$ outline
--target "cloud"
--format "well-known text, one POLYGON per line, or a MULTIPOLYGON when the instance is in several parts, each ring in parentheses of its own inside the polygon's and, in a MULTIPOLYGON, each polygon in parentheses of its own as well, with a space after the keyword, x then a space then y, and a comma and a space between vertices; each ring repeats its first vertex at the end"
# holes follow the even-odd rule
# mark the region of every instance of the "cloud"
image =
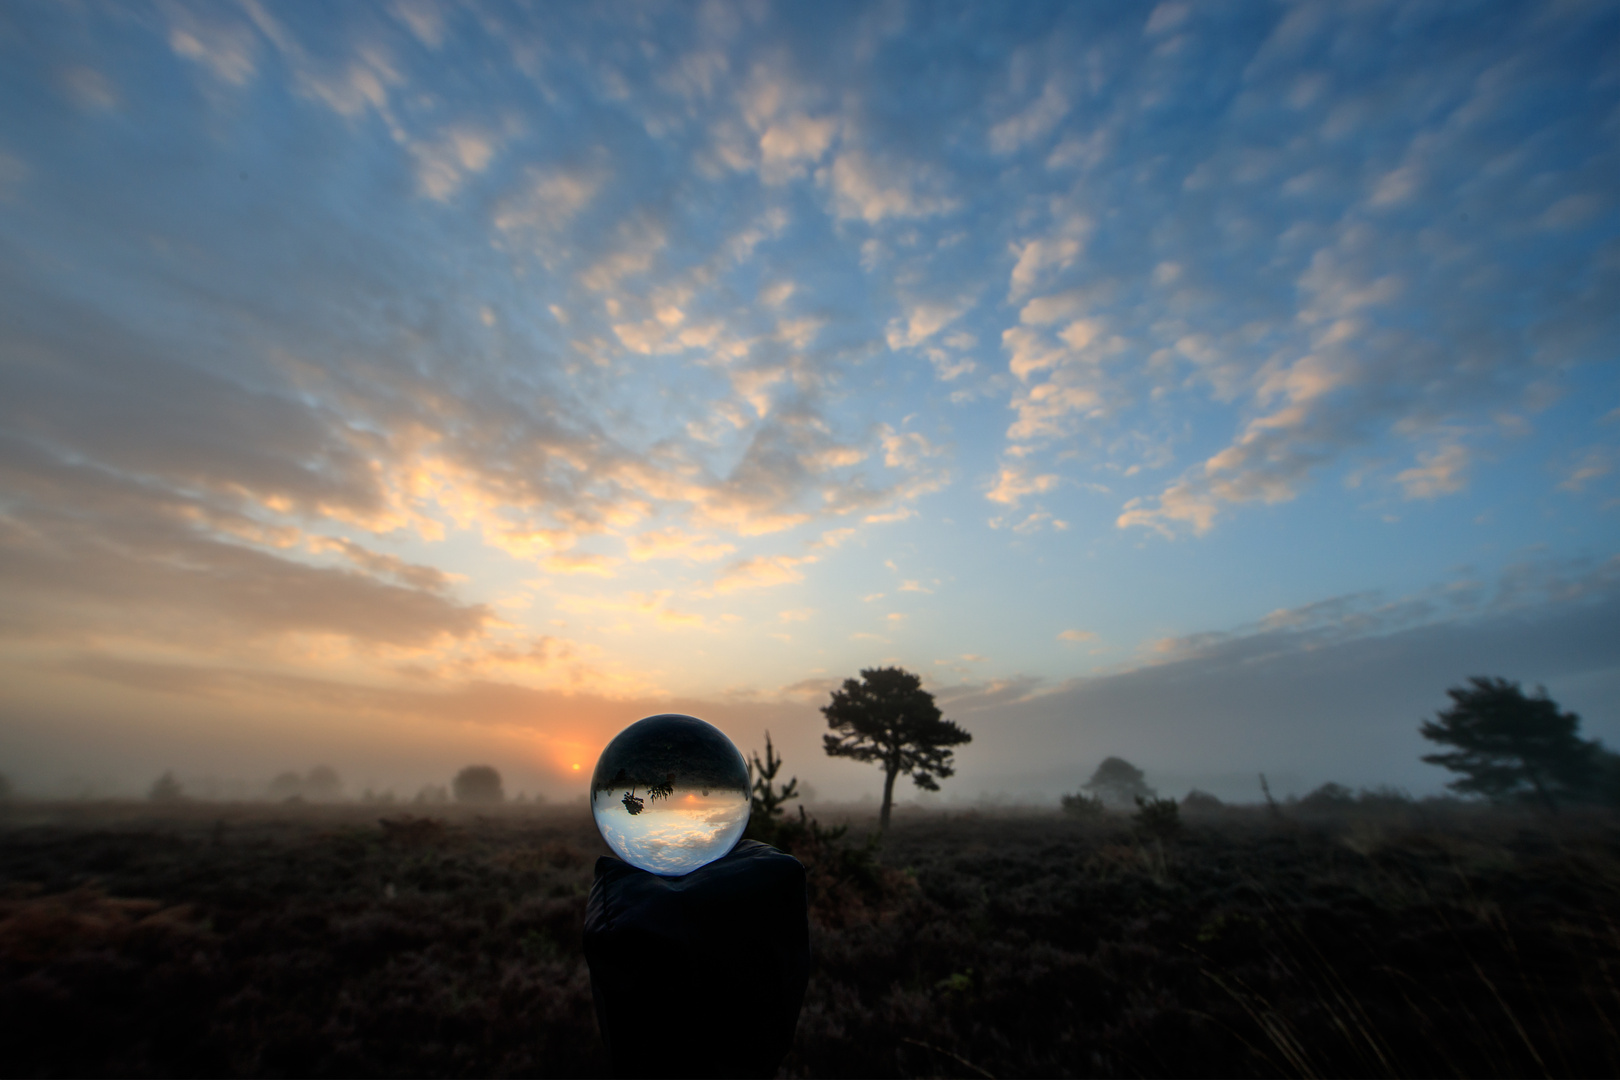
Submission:
POLYGON ((1206 777, 1230 772, 1237 777, 1222 796, 1259 800, 1251 778, 1257 771, 1303 773, 1297 792, 1331 779, 1351 785, 1399 784, 1420 792, 1437 790, 1445 775, 1418 760, 1431 747, 1417 734, 1418 721, 1446 704, 1444 689, 1479 673, 1500 673, 1528 684, 1545 683, 1568 705, 1565 689, 1580 685, 1613 686, 1620 660, 1608 628, 1620 614, 1612 580, 1606 587, 1592 582, 1578 600, 1529 602, 1509 609, 1454 604, 1442 595, 1428 598, 1433 607, 1423 616, 1411 604, 1368 597, 1333 602, 1295 628, 1257 626, 1180 647, 1153 663, 1061 683, 963 686, 940 700, 967 729, 994 723, 1008 769, 1031 773, 1030 760, 1061 762, 1072 776, 1108 753, 1146 764, 1152 772, 1206 777))
POLYGON ((1558 489, 1574 493, 1580 493, 1591 483, 1608 475, 1613 471, 1617 454, 1612 447, 1599 445, 1586 449, 1565 477, 1558 485, 1558 489))
POLYGON ((1157 35, 1166 33, 1180 26, 1191 12, 1192 5, 1184 0, 1164 0, 1153 9, 1143 31, 1147 35, 1157 35))
MULTIPOLYGON (((416 160, 418 183, 423 193, 441 202, 449 200, 459 189, 468 175, 481 173, 488 167, 497 150, 497 141, 490 133, 471 127, 452 127, 436 140, 412 142, 409 148, 416 160)), ((531 191, 531 200, 536 196, 531 191)))
POLYGON ((661 626, 673 628, 701 628, 707 625, 702 615, 672 609, 668 604, 674 593, 666 589, 648 593, 632 592, 619 596, 567 596, 559 599, 558 606, 561 610, 577 613, 630 613, 648 617, 661 626))
POLYGON ((917 470, 928 460, 945 454, 944 448, 935 445, 925 436, 918 432, 901 432, 884 425, 879 433, 884 452, 884 463, 891 468, 917 470))
POLYGON ((257 74, 257 42, 251 26, 229 20, 205 21, 195 13, 177 6, 167 9, 172 20, 168 43, 175 54, 200 65, 221 83, 235 87, 246 86, 257 74))
POLYGON ((1025 325, 1044 326, 1072 316, 1084 310, 1088 303, 1087 291, 1076 289, 1029 300, 1020 310, 1019 321, 1025 325))
POLYGON ((837 131, 837 122, 831 118, 813 118, 800 113, 776 119, 759 138, 762 176, 767 183, 780 183, 804 173, 805 167, 819 161, 827 151, 837 131))
POLYGON ((461 603, 447 593, 449 580, 431 568, 414 566, 341 540, 323 540, 365 572, 313 566, 218 531, 222 527, 251 525, 197 499, 173 494, 97 467, 66 462, 27 444, 9 438, 0 445, 0 471, 9 494, 8 512, 0 521, 0 577, 10 600, 0 633, 44 643, 83 640, 90 636, 123 635, 211 650, 225 640, 259 641, 303 634, 333 635, 357 646, 428 647, 445 640, 477 638, 487 632, 492 616, 486 605, 461 603))
MULTIPOLYGON (((1089 219, 1077 215, 1064 224, 1062 232, 1057 236, 1033 238, 1011 245, 1011 253, 1017 257, 1011 273, 1007 300, 1011 303, 1035 288, 1048 269, 1064 270, 1071 266, 1083 250, 1085 240, 1092 228, 1089 219)), ((1029 317, 1029 311, 1036 310, 1032 305, 1026 308, 1024 322, 1039 322, 1029 317)))
POLYGON ((361 570, 376 577, 394 579, 405 586, 423 591, 445 593, 450 590, 455 578, 436 567, 411 563, 397 556, 371 550, 346 538, 338 537, 310 536, 307 540, 308 546, 317 551, 335 551, 361 570))
POLYGON ((769 587, 802 581, 805 575, 798 567, 817 561, 813 556, 797 557, 785 556, 761 556, 736 562, 728 566, 715 581, 713 588, 717 593, 726 594, 742 590, 769 587))
POLYGON ((109 78, 100 71, 85 65, 75 65, 64 69, 61 73, 60 78, 63 89, 76 105, 88 111, 110 110, 118 106, 121 99, 117 89, 109 78))
POLYGON ((1005 465, 1001 470, 996 483, 986 494, 986 498, 1009 507, 1016 507, 1026 496, 1045 493, 1057 489, 1062 479, 1055 474, 1028 475, 1024 469, 1005 465))
POLYGON ((639 562, 653 559, 676 558, 697 562, 714 561, 734 552, 736 548, 732 544, 714 541, 707 537, 687 533, 677 527, 672 526, 627 537, 626 542, 630 558, 639 562))
POLYGON ((1404 488, 1405 497, 1410 500, 1421 499, 1431 500, 1440 496, 1459 492, 1466 487, 1467 480, 1464 474, 1470 462, 1468 451, 1459 444, 1451 444, 1434 451, 1420 455, 1421 464, 1400 472, 1394 479, 1404 488))
POLYGON ((840 218, 865 220, 868 224, 876 224, 890 218, 925 218, 950 212, 960 205, 958 200, 926 189, 940 185, 930 169, 914 165, 898 166, 880 162, 865 151, 846 148, 835 158, 828 176, 834 199, 835 211, 840 218))
POLYGON ((433 0, 395 0, 390 9, 392 14, 407 26, 412 34, 424 45, 436 51, 444 42, 446 36, 445 13, 433 0))
POLYGON ((971 307, 972 302, 969 298, 949 301, 933 302, 921 302, 912 306, 903 317, 891 320, 886 335, 889 347, 896 351, 918 345, 935 335, 958 318, 971 307))
POLYGON ((610 578, 615 576, 614 568, 620 560, 599 554, 566 552, 547 556, 541 560, 541 565, 547 572, 566 574, 583 574, 610 578))
POLYGON ((1056 636, 1059 640, 1071 642, 1091 641, 1097 638, 1096 634, 1090 631, 1075 629, 1069 629, 1061 632, 1056 636))
POLYGON ((388 53, 376 47, 365 47, 345 64, 328 66, 304 63, 300 71, 302 88, 311 97, 324 103, 335 112, 349 120, 356 120, 369 110, 386 116, 390 115, 390 91, 404 82, 404 76, 388 53))
POLYGON ((1178 482, 1165 489, 1156 499, 1157 506, 1152 505, 1142 497, 1135 497, 1127 501, 1116 521, 1117 528, 1149 527, 1168 539, 1174 537, 1173 524, 1189 524, 1196 535, 1203 535, 1213 527, 1218 505, 1215 499, 1188 482, 1178 482))
POLYGON ((1066 97, 1057 86, 1049 82, 1038 99, 1022 111, 995 124, 989 129, 989 145, 995 154, 1009 154, 1021 149, 1052 131, 1068 112, 1069 104, 1066 97))
POLYGON ((525 169, 522 184, 499 203, 493 219, 495 227, 503 232, 549 231, 561 228, 592 202, 601 188, 604 178, 599 172, 573 169, 530 166, 525 169))
MULTIPOLYGON (((1361 512, 1340 485, 1424 499, 1468 487, 1507 516, 1530 504, 1513 468, 1480 470, 1471 461, 1550 461, 1564 491, 1594 490, 1611 462, 1601 449, 1557 442, 1602 388, 1620 268, 1612 238, 1613 102, 1600 48, 1609 16, 1574 7, 1555 19, 1511 11, 1485 45, 1442 18, 1391 39, 1388 9, 1353 7, 1276 11, 1240 28, 1172 3, 1120 20, 1085 4, 1056 10, 1038 33, 998 12, 946 21, 904 6, 808 25, 770 10, 640 14, 640 52, 615 54, 597 21, 404 1, 296 18, 264 5, 161 9, 155 33, 99 55, 107 14, 39 6, 22 17, 29 36, 62 44, 17 70, 41 123, 10 132, 0 159, 0 198, 31 222, 0 245, 0 427, 7 435, 6 537, 42 569, 15 615, 107 654, 259 647, 274 659, 330 649, 377 679, 404 653, 437 672, 472 663, 561 674, 552 652, 498 661, 492 643, 549 625, 550 587, 493 611, 464 597, 514 597, 509 556, 551 573, 654 579, 708 565, 716 592, 795 580, 847 589, 886 554, 960 582, 971 567, 940 561, 983 493, 1016 535, 1095 526, 1068 502, 1105 489, 1118 525, 1182 537, 1319 487, 1342 517, 1361 512), (85 593, 51 559, 58 537, 96 575, 131 576, 127 608, 85 593), (120 137, 66 142, 47 133, 113 123, 105 108, 162 122, 120 126, 120 137), (169 601, 145 603, 141 577, 175 584, 169 601), (985 482, 951 489, 958 457, 985 482), (227 168, 184 169, 199 154, 227 168)), ((690 627, 652 588, 622 618, 690 627)), ((1575 538, 1592 536, 1586 502, 1566 505, 1575 538)))
POLYGON ((22 160, 13 155, 0 151, 0 202, 8 202, 15 199, 29 173, 27 166, 22 160))

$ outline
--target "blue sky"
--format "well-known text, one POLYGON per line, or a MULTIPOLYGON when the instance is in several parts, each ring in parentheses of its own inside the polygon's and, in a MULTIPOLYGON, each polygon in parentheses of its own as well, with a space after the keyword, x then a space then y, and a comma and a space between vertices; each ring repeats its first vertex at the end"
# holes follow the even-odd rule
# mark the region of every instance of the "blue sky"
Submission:
POLYGON ((486 756, 532 787, 561 792, 617 726, 671 702, 724 720, 743 745, 772 725, 800 770, 832 794, 869 787, 855 766, 816 760, 817 706, 838 680, 879 662, 915 669, 977 735, 952 793, 1062 791, 1105 754, 1127 751, 1166 783, 1235 787, 1262 766, 1298 779, 1436 787, 1443 777, 1417 764, 1416 720, 1470 673, 1540 681, 1618 740, 1620 439, 1620 12, 1599 4, 483 5, 394 4, 8 5, 0 14, 0 518, 4 753, 37 786, 167 767, 246 780, 307 758, 405 788, 459 756, 486 756))

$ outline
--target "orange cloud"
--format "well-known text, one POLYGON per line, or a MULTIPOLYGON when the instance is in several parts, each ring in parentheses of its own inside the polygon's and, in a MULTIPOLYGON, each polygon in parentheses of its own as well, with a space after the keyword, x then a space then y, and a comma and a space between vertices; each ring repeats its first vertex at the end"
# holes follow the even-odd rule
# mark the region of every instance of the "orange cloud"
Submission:
POLYGON ((736 551, 734 545, 712 541, 706 537, 688 534, 675 527, 670 527, 625 538, 630 558, 637 561, 667 558, 678 558, 700 562, 714 561, 736 551))
POLYGON ((548 571, 566 574, 587 574, 609 578, 615 577, 614 567, 621 560, 603 555, 586 553, 562 553, 547 557, 542 562, 542 566, 548 571))
POLYGON ((767 587, 802 581, 805 575, 797 568, 801 565, 816 562, 815 556, 794 557, 790 556, 763 556, 732 564, 716 581, 714 587, 715 591, 723 594, 745 589, 767 587))

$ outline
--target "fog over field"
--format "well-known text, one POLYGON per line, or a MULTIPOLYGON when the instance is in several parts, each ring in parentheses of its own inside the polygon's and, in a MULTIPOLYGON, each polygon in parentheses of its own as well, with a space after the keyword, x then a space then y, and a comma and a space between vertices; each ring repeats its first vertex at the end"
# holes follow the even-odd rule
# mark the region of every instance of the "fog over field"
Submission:
POLYGON ((1613 5, 890 4, 818 9, 792 5, 444 4, 417 1, 329 6, 246 2, 0 5, 0 771, 23 796, 141 796, 168 769, 193 797, 269 799, 277 775, 331 766, 346 798, 446 785, 464 764, 496 766, 508 793, 577 799, 606 740, 641 715, 676 709, 716 723, 747 753, 771 737, 815 803, 878 797, 879 773, 821 750, 829 692, 867 667, 904 666, 972 736, 937 796, 901 784, 903 803, 1054 802, 1112 754, 1136 763, 1161 792, 1257 801, 1263 771, 1279 796, 1326 783, 1440 792, 1417 728, 1470 675, 1540 684, 1594 736, 1620 747, 1620 13, 1613 5))

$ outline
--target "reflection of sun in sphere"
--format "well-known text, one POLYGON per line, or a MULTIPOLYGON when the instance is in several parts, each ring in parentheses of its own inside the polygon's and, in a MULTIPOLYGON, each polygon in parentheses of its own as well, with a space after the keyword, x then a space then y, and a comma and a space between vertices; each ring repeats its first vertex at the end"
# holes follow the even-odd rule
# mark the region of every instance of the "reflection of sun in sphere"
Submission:
POLYGON ((642 869, 665 876, 681 876, 729 853, 745 829, 750 814, 749 777, 744 759, 727 737, 715 727, 694 717, 678 714, 662 714, 641 719, 614 738, 599 757, 591 782, 592 813, 604 839, 619 857, 642 869))

